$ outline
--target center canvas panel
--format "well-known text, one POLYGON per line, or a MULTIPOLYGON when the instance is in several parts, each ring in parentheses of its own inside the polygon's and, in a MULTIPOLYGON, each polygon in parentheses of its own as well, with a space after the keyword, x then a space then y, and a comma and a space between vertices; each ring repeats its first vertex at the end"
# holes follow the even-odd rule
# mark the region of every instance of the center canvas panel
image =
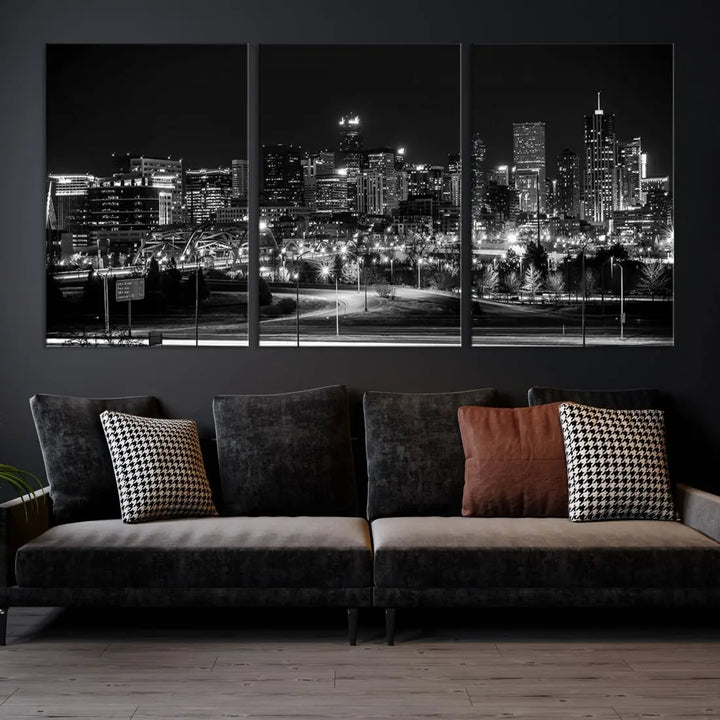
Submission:
POLYGON ((460 245, 459 50, 457 46, 292 46, 263 46, 260 50, 261 215, 260 238, 260 344, 265 345, 458 345, 460 341, 460 245))

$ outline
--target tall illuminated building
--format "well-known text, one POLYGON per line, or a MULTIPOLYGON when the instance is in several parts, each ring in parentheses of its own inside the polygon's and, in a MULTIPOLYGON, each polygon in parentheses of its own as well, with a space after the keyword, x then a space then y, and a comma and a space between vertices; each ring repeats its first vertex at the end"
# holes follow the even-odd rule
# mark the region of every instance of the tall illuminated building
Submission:
POLYGON ((407 173, 408 183, 408 196, 414 198, 427 196, 431 196, 439 201, 442 200, 444 168, 441 166, 435 166, 427 164, 418 164, 411 167, 407 173))
POLYGON ((233 199, 246 201, 248 194, 248 160, 244 159, 232 159, 231 163, 232 177, 232 195, 233 199))
POLYGON ((623 209, 641 205, 641 181, 643 176, 641 138, 637 137, 629 141, 617 141, 617 161, 618 175, 617 180, 618 194, 617 209, 623 209))
MULTIPOLYGON (((399 203, 397 189, 396 155, 393 150, 385 148, 376 150, 368 151, 365 155, 367 159, 367 169, 371 172, 375 172, 381 177, 382 183, 382 194, 383 198, 381 212, 372 214, 381 214, 390 215, 392 211, 398 207, 399 203)), ((362 212, 359 206, 357 211, 362 212)))
POLYGON ((513 124, 513 160, 515 168, 515 188, 517 192, 520 212, 535 214, 539 208, 542 213, 545 209, 546 155, 545 128, 545 122, 520 122, 513 124))
POLYGON ((481 138, 479 133, 475 132, 472 138, 472 164, 471 168, 472 186, 472 207, 474 213, 479 213, 484 202, 487 185, 486 162, 486 155, 487 149, 485 141, 481 138))
POLYGON ((338 213, 348 211, 348 184, 346 175, 337 173, 333 175, 316 176, 315 193, 315 205, 317 213, 338 213))
POLYGON ((488 175, 488 182, 493 182, 499 186, 510 186, 510 170, 508 165, 497 165, 492 168, 488 175))
POLYGON ((444 200, 454 206, 460 207, 461 203, 461 171, 462 167, 461 156, 459 153, 452 153, 448 155, 448 171, 446 180, 447 184, 447 188, 445 192, 444 200))
POLYGON ((576 153, 567 147, 557 156, 557 175, 555 187, 555 208, 556 214, 580 218, 581 202, 580 159, 576 153))
POLYGON ((183 161, 174 159, 170 157, 148 157, 144 155, 129 153, 122 154, 112 153, 112 164, 114 176, 119 177, 130 175, 135 175, 144 180, 149 180, 146 184, 157 189, 163 194, 163 198, 167 201, 169 193, 169 211, 162 213, 160 224, 183 223, 183 161))
POLYGON ((296 146, 278 144, 276 145, 263 145, 262 152, 262 202, 266 205, 279 205, 299 207, 303 205, 303 172, 300 149, 296 146))
POLYGON ((598 91, 598 105, 593 114, 585 116, 585 126, 584 139, 586 159, 585 168, 585 218, 592 222, 606 224, 610 221, 615 204, 616 146, 614 114, 606 114, 601 107, 600 95, 598 91))
POLYGON ((382 173, 376 170, 362 170, 357 179, 357 209, 360 214, 369 215, 380 215, 387 214, 387 202, 384 194, 386 186, 385 179, 382 173))
POLYGON ((338 149, 341 154, 355 154, 359 155, 363 149, 362 127, 359 115, 348 114, 341 117, 339 121, 339 132, 338 149))
POLYGON ((339 127, 338 148, 339 164, 347 170, 347 182, 348 208, 352 211, 357 211, 357 180, 362 168, 362 154, 363 148, 362 125, 359 116, 351 113, 341 117, 338 123, 339 127))
POLYGON ((187 170, 185 174, 185 196, 186 216, 189 222, 193 224, 216 221, 218 209, 230 206, 232 195, 232 172, 230 168, 209 169, 187 170))
POLYGON ((50 198, 53 205, 54 219, 54 225, 56 230, 71 232, 75 234, 83 233, 87 220, 88 189, 96 184, 96 178, 88 174, 50 174, 48 177, 50 198))

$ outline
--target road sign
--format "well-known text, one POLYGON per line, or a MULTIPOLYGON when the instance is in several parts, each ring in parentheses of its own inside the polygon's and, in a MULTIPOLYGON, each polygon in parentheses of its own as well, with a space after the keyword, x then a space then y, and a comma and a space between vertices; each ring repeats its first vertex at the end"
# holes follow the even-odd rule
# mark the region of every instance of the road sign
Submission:
POLYGON ((141 300, 145 298, 145 278, 129 278, 127 279, 116 279, 115 298, 118 302, 124 301, 141 300))

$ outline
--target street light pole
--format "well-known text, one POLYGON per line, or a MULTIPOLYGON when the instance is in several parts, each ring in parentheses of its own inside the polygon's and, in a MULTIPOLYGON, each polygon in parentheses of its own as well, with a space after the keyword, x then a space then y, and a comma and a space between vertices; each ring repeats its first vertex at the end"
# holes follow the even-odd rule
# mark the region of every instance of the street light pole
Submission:
POLYGON ((363 263, 364 292, 364 311, 367 312, 368 310, 368 299, 367 276, 367 257, 363 263))
POLYGON ((539 251, 541 247, 540 232, 540 174, 539 170, 535 172, 537 176, 536 189, 536 205, 537 227, 537 245, 539 251))
POLYGON ((299 262, 296 271, 295 275, 296 285, 296 346, 300 348, 300 319, 299 296, 299 262))
POLYGON ((582 304, 581 313, 582 335, 582 343, 583 349, 586 345, 586 290, 585 247, 583 247, 582 250, 581 278, 582 284, 582 304))
POLYGON ((336 336, 339 336, 339 301, 338 278, 338 274, 336 271, 335 276, 336 303, 336 336))
POLYGON ((195 346, 198 347, 199 345, 199 260, 196 259, 195 278, 195 346))
POLYGON ((614 260, 614 264, 618 266, 620 270, 620 339, 624 341, 624 326, 625 322, 624 303, 624 269, 621 262, 614 260))

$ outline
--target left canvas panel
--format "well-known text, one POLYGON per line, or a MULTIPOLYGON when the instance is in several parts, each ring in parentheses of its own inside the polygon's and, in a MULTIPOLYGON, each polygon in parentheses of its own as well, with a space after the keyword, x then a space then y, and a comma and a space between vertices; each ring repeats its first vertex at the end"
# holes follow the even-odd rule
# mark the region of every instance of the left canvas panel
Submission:
POLYGON ((247 345, 247 331, 247 53, 245 45, 48 45, 46 55, 46 341, 48 345, 247 345))

